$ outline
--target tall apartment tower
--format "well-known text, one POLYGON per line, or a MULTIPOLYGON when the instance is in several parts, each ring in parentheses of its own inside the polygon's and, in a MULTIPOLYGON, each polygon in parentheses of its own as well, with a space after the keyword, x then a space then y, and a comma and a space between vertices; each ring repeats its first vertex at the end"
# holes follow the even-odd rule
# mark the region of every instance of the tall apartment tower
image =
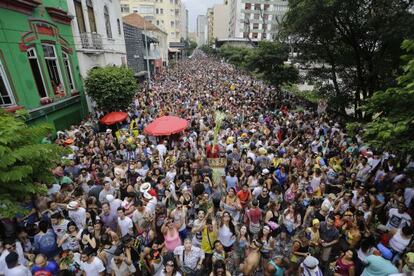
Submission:
POLYGON ((269 40, 273 40, 280 30, 280 26, 284 16, 288 8, 288 0, 230 0, 230 13, 229 36, 233 38, 247 38, 253 41, 269 40))
POLYGON ((120 0, 122 15, 127 15, 135 12, 159 28, 167 33, 168 44, 180 42, 182 38, 186 39, 188 35, 188 25, 187 12, 183 3, 182 0, 120 0))
POLYGON ((197 18, 197 26, 196 33, 197 41, 196 41, 199 46, 205 45, 207 42, 207 17, 204 15, 198 15, 197 18))

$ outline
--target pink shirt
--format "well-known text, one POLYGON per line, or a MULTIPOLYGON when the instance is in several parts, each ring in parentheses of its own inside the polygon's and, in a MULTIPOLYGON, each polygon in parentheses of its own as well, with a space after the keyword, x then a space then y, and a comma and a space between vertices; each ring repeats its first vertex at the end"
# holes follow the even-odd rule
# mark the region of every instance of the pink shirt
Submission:
POLYGON ((173 228, 171 232, 171 230, 168 230, 164 236, 165 244, 166 247, 169 252, 173 252, 176 247, 181 245, 181 240, 177 229, 173 228))

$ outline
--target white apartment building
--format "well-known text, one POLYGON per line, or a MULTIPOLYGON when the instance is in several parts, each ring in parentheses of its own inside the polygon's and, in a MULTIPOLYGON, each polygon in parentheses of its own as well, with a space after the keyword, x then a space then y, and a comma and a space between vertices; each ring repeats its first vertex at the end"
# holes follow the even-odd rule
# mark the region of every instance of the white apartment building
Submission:
POLYGON ((75 46, 79 62, 80 72, 83 78, 87 77, 87 73, 91 68, 109 65, 126 65, 126 54, 125 43, 122 24, 122 19, 119 0, 67 0, 69 13, 75 17, 72 21, 72 30, 75 42, 75 46))
POLYGON ((187 34, 186 29, 188 29, 188 19, 186 19, 186 12, 184 4, 181 0, 120 0, 122 15, 127 15, 135 12, 137 13, 156 26, 167 33, 168 45, 172 42, 180 42, 181 38, 186 38, 187 34))
POLYGON ((229 36, 233 38, 248 38, 253 41, 268 40, 273 40, 275 35, 278 34, 283 17, 288 8, 288 0, 230 0, 230 13, 229 36))
POLYGON ((196 35, 197 39, 196 41, 199 47, 200 46, 205 45, 207 42, 207 17, 204 15, 198 15, 197 18, 197 22, 196 35))

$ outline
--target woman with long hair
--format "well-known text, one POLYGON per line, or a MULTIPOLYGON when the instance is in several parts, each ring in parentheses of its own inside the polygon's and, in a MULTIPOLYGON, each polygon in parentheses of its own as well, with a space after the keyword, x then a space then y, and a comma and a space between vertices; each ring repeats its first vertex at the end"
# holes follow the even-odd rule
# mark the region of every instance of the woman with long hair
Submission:
POLYGON ((172 258, 167 260, 166 260, 164 264, 164 269, 161 271, 160 276, 181 276, 182 274, 178 271, 178 267, 176 264, 175 260, 172 258))
POLYGON ((296 230, 301 224, 301 216, 294 204, 290 204, 286 210, 284 212, 282 217, 281 217, 283 225, 283 226, 289 235, 292 236, 294 235, 296 230))
POLYGON ((237 223, 239 221, 240 217, 240 211, 242 208, 239 198, 236 196, 236 192, 235 188, 230 187, 232 188, 228 188, 228 190, 227 194, 224 198, 221 203, 221 208, 222 206, 223 210, 231 214, 232 219, 237 223))
POLYGON ((334 276, 354 276, 355 274, 355 264, 354 260, 356 256, 352 250, 347 250, 342 256, 338 258, 335 264, 335 269, 334 276))
POLYGON ((213 276, 231 276, 231 274, 230 272, 226 270, 226 266, 224 261, 220 260, 218 260, 214 263, 213 267, 213 271, 208 275, 213 276))
POLYGON ((263 227, 258 234, 258 236, 257 241, 261 243, 262 245, 260 249, 261 257, 263 266, 265 265, 272 256, 271 255, 273 251, 275 243, 274 239, 271 235, 271 229, 269 225, 264 225, 263 227))
POLYGON ((227 253, 232 251, 233 244, 235 243, 237 235, 236 229, 233 222, 233 219, 228 211, 224 211, 221 218, 220 226, 218 230, 218 238, 221 242, 223 245, 226 252, 227 253))

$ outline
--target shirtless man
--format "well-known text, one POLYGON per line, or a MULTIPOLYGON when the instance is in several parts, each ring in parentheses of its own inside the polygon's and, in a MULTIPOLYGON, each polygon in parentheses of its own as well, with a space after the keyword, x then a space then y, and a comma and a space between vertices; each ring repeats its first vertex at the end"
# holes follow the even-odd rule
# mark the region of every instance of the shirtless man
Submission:
POLYGON ((258 267, 260 263, 260 249, 262 246, 262 244, 256 240, 252 240, 254 241, 250 244, 250 249, 249 253, 244 262, 240 266, 240 270, 244 276, 252 276, 258 267))

